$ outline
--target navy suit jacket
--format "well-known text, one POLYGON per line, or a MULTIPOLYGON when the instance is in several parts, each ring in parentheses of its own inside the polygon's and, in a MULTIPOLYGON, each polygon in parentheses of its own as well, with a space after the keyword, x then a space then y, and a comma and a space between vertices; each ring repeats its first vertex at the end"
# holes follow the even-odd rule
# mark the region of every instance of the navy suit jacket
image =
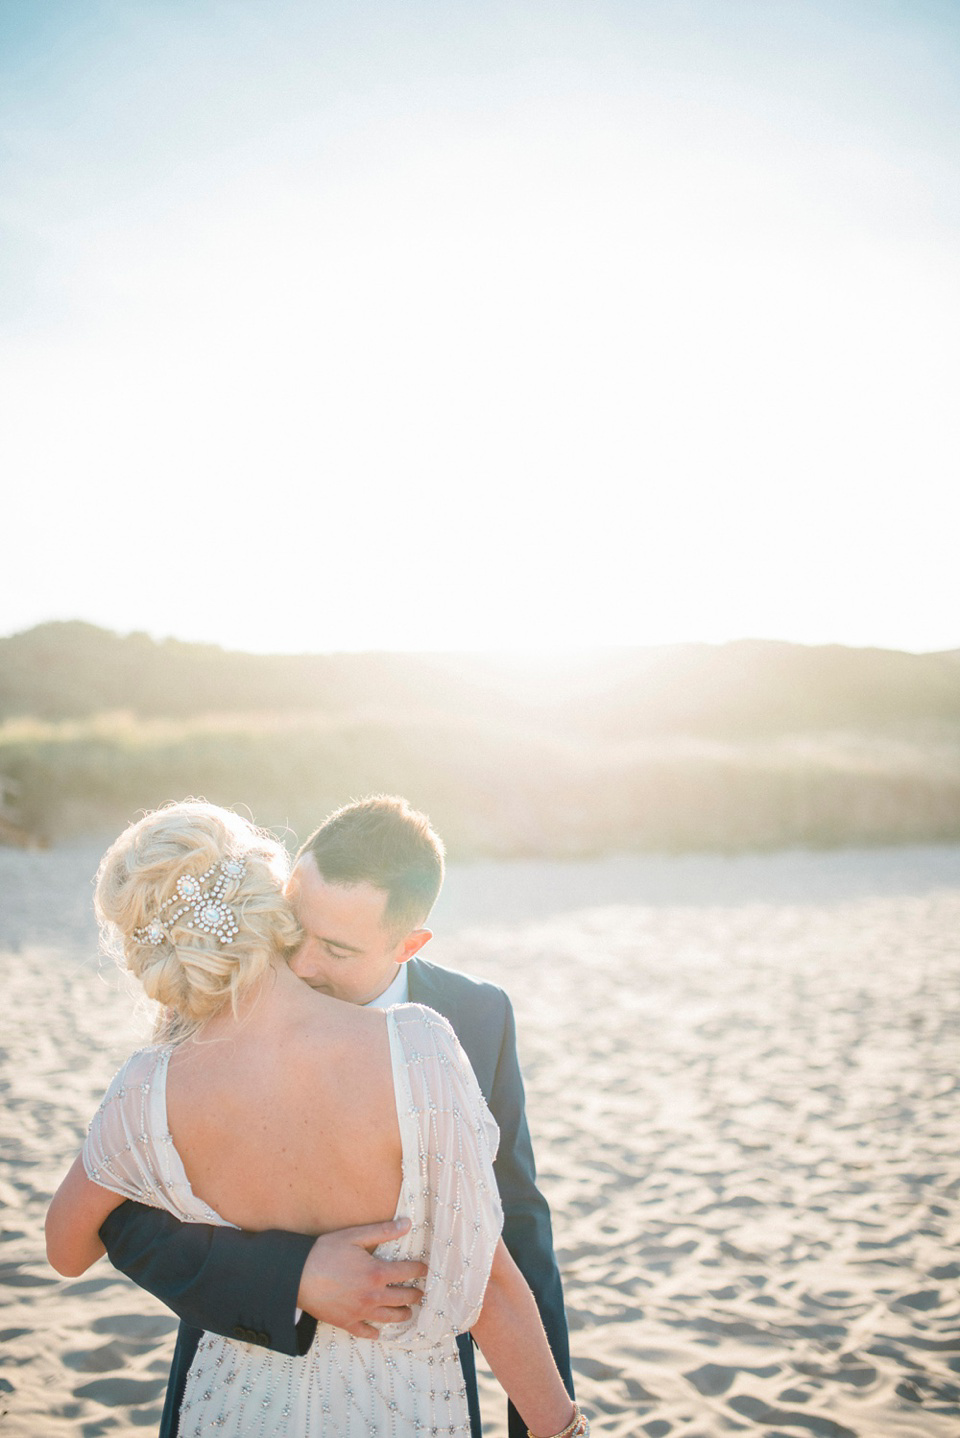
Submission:
MULTIPOLYGON (((291 1354, 306 1353, 317 1325, 307 1314, 293 1324, 300 1276, 314 1237, 273 1231, 249 1234, 236 1229, 180 1223, 167 1213, 127 1201, 114 1210, 100 1230, 112 1263, 172 1309, 181 1320, 159 1438, 175 1438, 186 1376, 203 1329, 291 1354)), ((566 1320, 547 1203, 536 1187, 534 1157, 527 1123, 512 1007, 505 990, 416 957, 408 962, 409 1000, 432 1007, 449 1019, 476 1073, 480 1087, 501 1130, 495 1170, 504 1213, 504 1241, 534 1294, 558 1368, 573 1395, 566 1320)), ((480 1421, 472 1343, 467 1335, 458 1340, 470 1408, 473 1438, 480 1438, 480 1421)), ((509 1409, 509 1438, 525 1438, 526 1427, 511 1405, 509 1409)))

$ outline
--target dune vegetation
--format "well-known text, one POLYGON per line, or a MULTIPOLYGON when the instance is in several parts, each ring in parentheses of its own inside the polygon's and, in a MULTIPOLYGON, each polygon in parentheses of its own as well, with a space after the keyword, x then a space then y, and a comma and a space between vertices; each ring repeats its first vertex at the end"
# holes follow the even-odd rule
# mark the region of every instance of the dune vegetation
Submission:
POLYGON ((20 830, 45 840, 114 828, 145 807, 191 794, 249 810, 259 822, 301 838, 335 805, 369 792, 400 792, 431 815, 455 856, 578 855, 637 849, 682 850, 960 840, 960 658, 955 654, 928 655, 754 642, 615 652, 550 661, 414 655, 256 656, 134 635, 122 637, 82 624, 54 624, 0 640, 0 768, 20 830))

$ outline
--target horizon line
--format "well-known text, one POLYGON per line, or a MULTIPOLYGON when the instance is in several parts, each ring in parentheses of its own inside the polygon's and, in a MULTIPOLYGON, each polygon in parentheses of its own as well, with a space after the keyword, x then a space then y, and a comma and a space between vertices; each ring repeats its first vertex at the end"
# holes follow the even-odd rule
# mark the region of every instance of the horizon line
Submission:
POLYGON ((352 656, 471 657, 518 661, 533 658, 558 660, 575 656, 627 654, 642 651, 688 648, 722 648, 740 645, 763 645, 813 649, 828 648, 906 654, 918 657, 960 655, 960 643, 945 648, 919 649, 879 643, 856 643, 841 639, 799 640, 770 635, 744 634, 718 639, 685 639, 607 643, 535 644, 506 647, 494 644, 478 645, 398 648, 382 646, 311 649, 296 648, 284 649, 240 648, 212 639, 186 639, 174 634, 135 628, 127 630, 116 629, 75 616, 71 619, 51 618, 0 635, 0 641, 19 639, 45 628, 80 626, 123 640, 141 636, 157 646, 172 643, 198 648, 217 649, 223 654, 267 658, 326 658, 352 656))

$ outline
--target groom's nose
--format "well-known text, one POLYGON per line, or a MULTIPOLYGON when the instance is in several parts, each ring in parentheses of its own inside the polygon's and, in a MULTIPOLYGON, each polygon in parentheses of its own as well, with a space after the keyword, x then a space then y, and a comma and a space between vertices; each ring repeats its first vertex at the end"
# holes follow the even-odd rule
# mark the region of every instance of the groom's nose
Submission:
POLYGON ((293 955, 289 967, 299 977, 308 981, 320 972, 320 952, 318 943, 315 939, 307 937, 293 955))

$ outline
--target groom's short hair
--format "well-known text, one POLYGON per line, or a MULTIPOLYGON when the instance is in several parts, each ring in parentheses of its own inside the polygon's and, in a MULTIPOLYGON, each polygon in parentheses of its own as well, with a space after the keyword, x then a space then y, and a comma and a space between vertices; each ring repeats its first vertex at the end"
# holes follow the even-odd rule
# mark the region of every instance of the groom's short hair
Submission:
POLYGON ((424 923, 439 893, 444 878, 444 845, 425 815, 413 809, 403 797, 378 794, 346 805, 332 813, 301 847, 295 860, 311 855, 321 876, 328 882, 347 885, 364 882, 388 893, 384 921, 387 928, 401 936, 424 923))

